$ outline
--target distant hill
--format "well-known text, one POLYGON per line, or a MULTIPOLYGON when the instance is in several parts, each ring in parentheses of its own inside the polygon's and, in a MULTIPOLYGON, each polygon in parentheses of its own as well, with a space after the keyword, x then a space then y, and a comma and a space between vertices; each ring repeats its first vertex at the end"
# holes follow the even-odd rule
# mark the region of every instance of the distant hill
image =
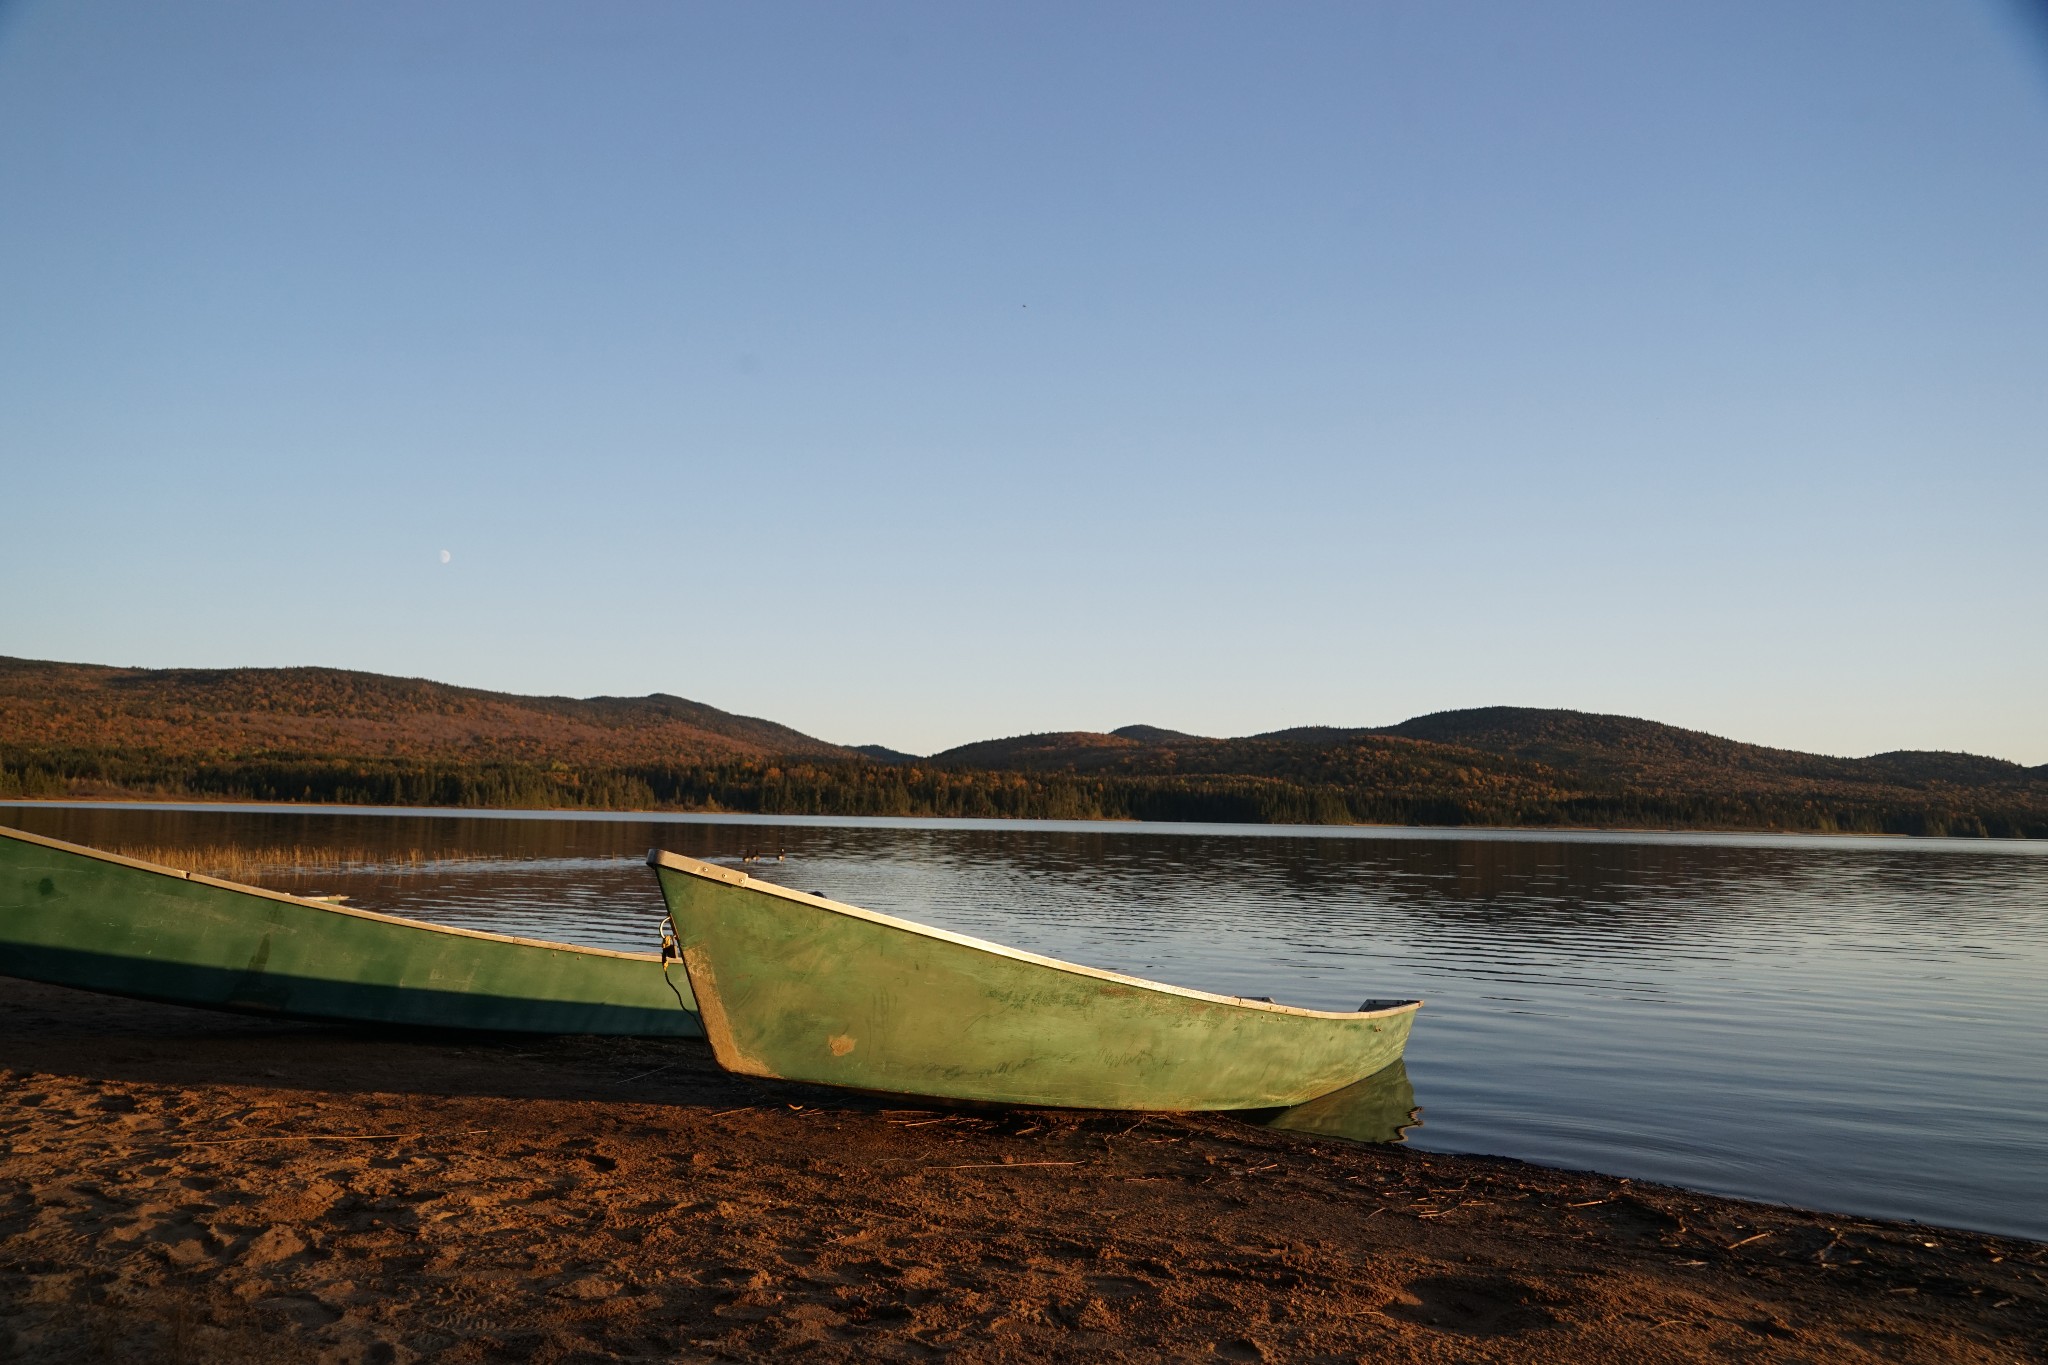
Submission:
POLYGON ((0 659, 0 795, 203 796, 420 805, 714 809, 799 814, 949 815, 1462 825, 1742 828, 2048 837, 2048 771, 1975 755, 1897 751, 1854 760, 1768 748, 1640 719, 1563 710, 1493 707, 1433 713, 1384 727, 1303 726, 1239 738, 1209 738, 1149 725, 992 738, 923 758, 881 745, 838 746, 777 724, 664 694, 635 698, 528 697, 330 668, 152 670, 0 659))
POLYGON ((717 759, 793 755, 852 759, 854 752, 781 725, 661 693, 637 698, 528 697, 370 673, 316 667, 148 670, 0 658, 0 743, 51 750, 108 749, 166 757, 223 760, 289 756, 465 762, 565 763, 572 766, 702 762, 717 759))
POLYGON ((1947 784, 1960 787, 1975 786, 2003 786, 2048 781, 2048 765, 2027 768, 2009 761, 1957 752, 1931 751, 1893 751, 1850 762, 1868 774, 1911 785, 1947 784))
POLYGON ((877 744, 854 746, 855 752, 877 762, 891 764, 909 763, 919 761, 919 756, 877 744))
POLYGON ((1201 738, 1186 733, 1148 725, 1136 724, 1117 728, 1109 733, 1117 737, 1148 743, 1158 743, 1201 738))
POLYGON ((1576 713, 1493 708, 1488 711, 1441 713, 1389 727, 1300 727, 1243 738, 1215 739, 1155 731, 1156 739, 1134 738, 1130 732, 1053 732, 977 742, 935 754, 927 762, 944 766, 1008 771, 1140 774, 1165 772, 1292 776, 1355 768, 1370 755, 1398 755, 1411 764, 1477 767, 1485 771, 1583 785, 1675 784, 1702 790, 1799 781, 1914 785, 1932 781, 2025 785, 2032 771, 2018 765, 1968 756, 1888 755, 1874 760, 1839 759, 1746 745, 1651 722, 1576 713))
POLYGON ((1426 714, 1392 726, 1371 728, 1304 727, 1262 735, 1262 739, 1320 747, 1352 743, 1368 736, 1400 736, 1538 763, 1561 772, 1631 782, 1688 782, 1721 786, 1756 779, 1882 784, 2022 787, 2048 779, 2048 765, 2031 769, 2008 761, 1965 754, 1900 751, 1860 759, 1823 756, 1748 744, 1652 721, 1559 709, 1488 707, 1426 714))
POLYGON ((932 755, 928 761, 937 766, 1025 771, 1067 769, 1085 771, 1103 767, 1154 747, 1139 739, 1113 734, 1090 732, 1048 732, 975 742, 932 755))
POLYGON ((1628 777, 1710 771, 1719 774, 1745 772, 1818 778, 1851 776, 1854 762, 1755 746, 1655 722, 1626 717, 1569 711, 1511 707, 1489 707, 1427 714, 1375 732, 1476 749, 1537 762, 1566 771, 1628 777))
POLYGON ((932 765, 1104 781, 1143 780, 1213 785, 1228 779, 1257 779, 1328 798, 1364 819, 1366 809, 1400 809, 1430 823, 1571 823, 1989 833, 2048 832, 2048 770, 1970 755, 1896 752, 1852 760, 1769 748, 1635 718, 1561 710, 1491 707, 1435 713, 1385 727, 1305 726, 1236 739, 1210 739, 1139 725, 1112 732, 1056 732, 977 742, 932 756, 932 765))

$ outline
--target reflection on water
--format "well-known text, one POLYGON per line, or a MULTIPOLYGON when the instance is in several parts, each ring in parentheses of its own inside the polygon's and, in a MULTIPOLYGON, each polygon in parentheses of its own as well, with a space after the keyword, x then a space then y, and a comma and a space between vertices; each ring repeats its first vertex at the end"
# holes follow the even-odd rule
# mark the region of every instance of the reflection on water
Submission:
POLYGON ((661 899, 640 858, 651 845, 726 862, 750 848, 786 848, 789 861, 750 866, 762 878, 1055 956, 1224 993, 1344 1010, 1366 997, 1426 997, 1406 1055, 1428 1122, 1407 1140, 1429 1150, 1492 1152, 1783 1202, 2048 1237, 2048 1072, 2037 1030, 2048 1005, 2048 846, 2043 843, 1336 831, 1100 825, 789 824, 626 817, 508 819, 468 814, 0 808, 0 822, 112 848, 235 848, 272 867, 254 881, 444 923, 644 951, 655 946, 661 899))
POLYGON ((1268 1127, 1370 1143, 1400 1143, 1411 1128, 1421 1127, 1422 1119, 1404 1062, 1399 1060, 1368 1078, 1307 1103, 1282 1110, 1264 1121, 1268 1127))

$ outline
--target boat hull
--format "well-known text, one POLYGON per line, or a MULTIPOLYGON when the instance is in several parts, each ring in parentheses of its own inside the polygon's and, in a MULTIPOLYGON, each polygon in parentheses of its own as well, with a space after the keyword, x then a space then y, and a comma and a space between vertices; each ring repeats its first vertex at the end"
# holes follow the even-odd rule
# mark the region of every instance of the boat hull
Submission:
POLYGON ((119 995, 238 1012, 314 1020, 523 1033, 696 1037, 702 1033, 683 972, 653 955, 622 953, 453 929, 297 898, 123 858, 13 830, 0 829, 0 974, 119 995))
POLYGON ((987 944, 753 880, 737 872, 658 851, 651 853, 711 1046, 720 1064, 733 1072, 903 1094, 1003 1103, 1133 1110, 1259 1109, 1300 1104, 1370 1076, 1400 1058, 1418 1001, 1349 1014, 1302 1010, 1159 985, 987 944))

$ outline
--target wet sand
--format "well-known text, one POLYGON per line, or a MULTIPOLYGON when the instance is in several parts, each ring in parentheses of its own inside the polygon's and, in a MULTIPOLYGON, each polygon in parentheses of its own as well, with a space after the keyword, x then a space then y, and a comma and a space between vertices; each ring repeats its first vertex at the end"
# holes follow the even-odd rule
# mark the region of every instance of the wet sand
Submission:
POLYGON ((1499 1159, 1435 1156, 1260 1129, 1226 1118, 948 1109, 726 1077, 700 1044, 588 1039, 432 1039, 268 1023, 0 981, 0 1361, 552 1361, 1102 1357, 1138 1360, 2011 1362, 2048 1361, 2048 1245, 1758 1205, 1499 1159))

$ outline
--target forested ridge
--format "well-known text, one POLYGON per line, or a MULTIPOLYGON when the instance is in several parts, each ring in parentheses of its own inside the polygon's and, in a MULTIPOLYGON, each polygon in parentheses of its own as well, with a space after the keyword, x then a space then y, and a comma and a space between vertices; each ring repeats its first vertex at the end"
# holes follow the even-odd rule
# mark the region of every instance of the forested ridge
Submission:
POLYGON ((1221 740, 1147 726, 994 739, 923 758, 872 745, 854 749, 676 697, 541 699, 335 669, 144 670, 0 659, 0 796, 200 798, 439 806, 721 810, 758 813, 1460 825, 1669 827, 2048 837, 2048 770, 1965 754, 1899 752, 1852 760, 1766 748, 1633 718, 1505 707, 1442 712, 1379 728, 1308 727, 1221 740))

